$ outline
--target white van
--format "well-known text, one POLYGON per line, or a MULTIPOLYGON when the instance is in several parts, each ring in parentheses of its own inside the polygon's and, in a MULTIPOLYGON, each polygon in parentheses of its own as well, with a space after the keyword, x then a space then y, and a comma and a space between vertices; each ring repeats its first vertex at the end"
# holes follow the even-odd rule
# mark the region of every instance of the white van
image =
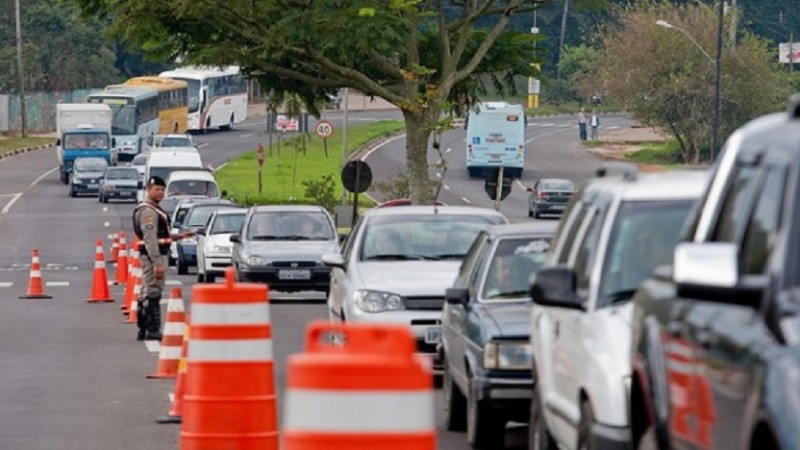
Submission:
MULTIPOLYGON (((143 183, 146 185, 147 181, 154 175, 166 180, 173 171, 184 170, 205 171, 201 158, 198 152, 182 151, 170 151, 162 149, 157 152, 151 152, 148 157, 143 183)), ((145 196, 145 188, 139 191, 138 201, 142 201, 145 196)))
POLYGON ((220 192, 217 182, 212 172, 207 170, 177 170, 170 173, 166 181, 165 197, 161 201, 160 205, 168 214, 172 214, 177 206, 182 200, 204 198, 218 199, 227 195, 226 191, 220 192))

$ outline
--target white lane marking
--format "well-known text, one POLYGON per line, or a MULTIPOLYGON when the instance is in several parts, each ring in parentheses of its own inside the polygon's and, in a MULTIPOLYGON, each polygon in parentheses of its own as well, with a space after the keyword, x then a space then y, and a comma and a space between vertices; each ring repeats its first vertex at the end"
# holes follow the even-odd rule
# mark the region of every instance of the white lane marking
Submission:
POLYGON ((526 190, 527 188, 522 182, 517 179, 515 182, 521 189, 526 190))
POLYGON ((229 163, 227 162, 224 163, 214 169, 213 172, 217 172, 218 171, 224 167, 229 163))
POLYGON ((14 204, 23 194, 24 193, 15 193, 14 195, 13 193, 13 198, 6 204, 0 213, 5 214, 6 214, 9 210, 14 204))
POLYGON ((145 340, 143 342, 149 353, 159 353, 161 349, 160 343, 159 341, 145 340))
POLYGON ((441 178, 442 176, 443 175, 439 172, 436 172, 436 176, 437 178, 441 178))
POLYGON ((179 280, 166 280, 165 283, 165 285, 177 286, 181 286, 182 284, 183 283, 179 280))
POLYGON ((104 227, 108 228, 109 226, 110 228, 110 222, 104 222, 104 227))
POLYGON ((102 209, 103 212, 107 212, 108 211, 108 207, 107 206, 103 206, 102 209))
POLYGON ((247 133, 249 134, 245 134, 240 137, 243 138, 248 138, 256 135, 253 133, 247 133))
POLYGON ((400 134, 402 135, 399 135, 384 141, 379 144, 370 150, 363 156, 362 155, 361 161, 366 161, 366 160, 372 153, 386 145, 399 139, 404 138, 407 136, 404 134, 400 134))
POLYGON ((66 287, 70 285, 70 281, 48 281, 44 284, 48 287, 66 287))
POLYGON ((526 145, 531 142, 537 139, 551 135, 566 132, 564 131, 569 131, 571 130, 564 129, 560 129, 558 130, 557 130, 546 133, 541 134, 530 138, 525 141, 526 145))
POLYGON ((171 393, 168 393, 169 402, 174 403, 175 395, 173 392, 169 392, 171 393))
POLYGON ((13 286, 14 283, 12 282, 0 282, 0 288, 7 288, 13 286))
POLYGON ((35 186, 40 181, 54 172, 58 170, 57 166, 41 175, 32 182, 30 183, 29 188, 31 188, 35 186))
POLYGON ((450 190, 450 187, 449 186, 445 184, 444 186, 443 184, 444 189, 446 190, 450 190))
POLYGON ((465 202, 467 203, 471 203, 471 201, 465 197, 460 198, 465 202))
POLYGON ((202 148, 209 145, 209 143, 202 143, 195 146, 199 149, 200 148, 202 148))
POLYGON ((445 153, 448 153, 452 151, 452 148, 448 147, 445 151, 445 153))

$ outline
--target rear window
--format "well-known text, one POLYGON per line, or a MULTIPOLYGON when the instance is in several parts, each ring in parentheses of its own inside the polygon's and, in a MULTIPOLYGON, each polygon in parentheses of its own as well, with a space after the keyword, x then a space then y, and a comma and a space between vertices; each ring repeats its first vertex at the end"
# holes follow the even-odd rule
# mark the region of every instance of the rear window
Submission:
POLYGON ((555 182, 551 181, 549 182, 544 182, 540 185, 542 190, 565 191, 574 191, 574 184, 567 182, 555 182))

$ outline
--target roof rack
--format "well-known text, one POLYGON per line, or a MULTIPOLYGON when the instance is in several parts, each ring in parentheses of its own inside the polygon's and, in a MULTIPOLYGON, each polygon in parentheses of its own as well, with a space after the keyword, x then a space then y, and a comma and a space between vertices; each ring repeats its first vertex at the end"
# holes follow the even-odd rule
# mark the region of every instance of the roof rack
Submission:
POLYGON ((608 176, 609 172, 613 170, 619 170, 622 174, 624 180, 629 181, 635 181, 638 177, 638 170, 635 164, 623 162, 605 162, 596 169, 595 176, 599 178, 608 176))

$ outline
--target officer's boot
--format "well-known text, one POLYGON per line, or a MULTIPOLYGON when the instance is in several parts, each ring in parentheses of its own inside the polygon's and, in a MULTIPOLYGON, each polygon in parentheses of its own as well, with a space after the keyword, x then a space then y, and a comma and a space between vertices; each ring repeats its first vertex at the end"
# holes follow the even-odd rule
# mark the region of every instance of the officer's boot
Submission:
POLYGON ((160 304, 161 296, 161 292, 153 292, 148 294, 146 310, 147 320, 145 340, 162 340, 162 335, 160 331, 161 319, 160 304))
POLYGON ((147 326, 147 316, 145 312, 145 302, 141 298, 136 300, 137 302, 137 308, 136 312, 137 316, 137 324, 138 330, 137 337, 137 341, 141 341, 145 339, 145 337, 147 326))

